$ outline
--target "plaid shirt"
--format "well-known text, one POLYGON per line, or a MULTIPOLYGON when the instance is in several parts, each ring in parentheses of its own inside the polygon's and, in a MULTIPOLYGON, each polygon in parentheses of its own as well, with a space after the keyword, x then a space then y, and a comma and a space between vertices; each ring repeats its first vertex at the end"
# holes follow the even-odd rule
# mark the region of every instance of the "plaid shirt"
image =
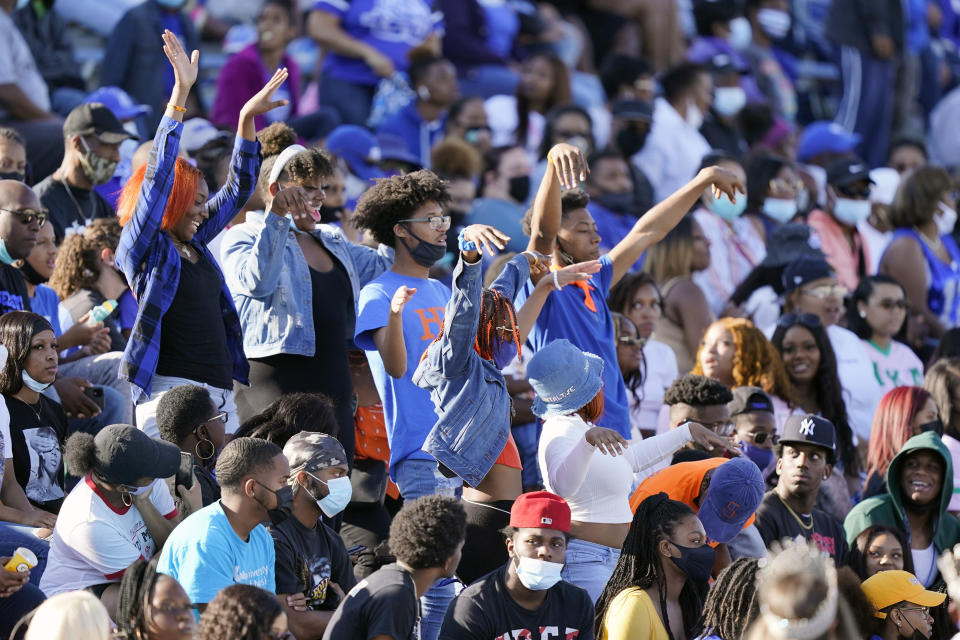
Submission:
MULTIPOLYGON (((149 395, 159 359, 162 320, 177 292, 181 267, 181 259, 171 238, 161 230, 161 224, 174 181, 174 171, 182 130, 182 124, 164 116, 157 130, 146 172, 134 213, 123 229, 116 255, 116 263, 126 276, 139 303, 139 311, 121 363, 120 376, 132 383, 134 400, 145 394, 149 395)), ((259 143, 237 136, 225 185, 206 204, 207 218, 200 226, 190 244, 213 264, 217 264, 206 245, 231 221, 253 192, 260 165, 259 143)), ((241 329, 237 313, 221 273, 220 307, 233 367, 233 377, 244 384, 248 383, 249 366, 244 355, 241 329)))

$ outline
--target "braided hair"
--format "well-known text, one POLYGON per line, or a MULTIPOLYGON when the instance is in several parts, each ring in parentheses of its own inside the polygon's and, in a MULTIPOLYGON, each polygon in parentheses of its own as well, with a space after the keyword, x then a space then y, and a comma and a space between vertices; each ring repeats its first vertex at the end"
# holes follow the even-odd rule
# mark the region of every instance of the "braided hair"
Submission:
POLYGON ((731 640, 737 640, 743 636, 749 626, 759 615, 759 605, 757 597, 756 578, 759 567, 759 559, 743 557, 736 560, 719 574, 705 602, 702 621, 704 630, 701 638, 714 635, 731 640))
POLYGON ((160 554, 156 554, 149 562, 139 558, 127 569, 121 582, 117 610, 116 620, 123 637, 127 640, 135 640, 148 637, 147 622, 147 605, 150 601, 159 575, 157 570, 160 554))
MULTIPOLYGON (((638 507, 623 545, 619 559, 596 605, 595 636, 600 637, 605 615, 612 601, 624 590, 635 587, 645 589, 656 586, 663 625, 670 640, 676 640, 671 631, 666 600, 666 578, 662 565, 663 558, 658 552, 659 541, 669 539, 680 521, 696 513, 686 504, 671 499, 662 491, 645 499, 638 507)), ((706 585, 697 586, 691 580, 686 580, 680 594, 679 600, 686 637, 695 637, 705 595, 706 585)))
MULTIPOLYGON (((515 309, 511 301, 497 289, 484 289, 482 293, 478 325, 474 348, 481 357, 488 360, 492 360, 494 356, 504 344, 504 340, 497 327, 514 327, 512 342, 516 345, 518 358, 520 358, 522 346, 519 339, 519 329, 515 309)), ((439 342, 444 335, 445 325, 444 321, 432 342, 439 342)), ((427 357, 427 349, 421 354, 420 362, 427 357)))

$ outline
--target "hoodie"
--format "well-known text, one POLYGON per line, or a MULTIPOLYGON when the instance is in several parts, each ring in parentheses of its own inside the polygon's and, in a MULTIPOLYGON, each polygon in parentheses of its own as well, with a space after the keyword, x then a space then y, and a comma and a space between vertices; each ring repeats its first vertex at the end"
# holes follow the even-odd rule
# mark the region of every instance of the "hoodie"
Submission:
POLYGON ((960 522, 947 511, 952 494, 952 482, 953 474, 952 461, 949 451, 935 432, 924 432, 909 439, 891 462, 886 475, 886 480, 889 493, 866 499, 854 507, 847 516, 844 522, 845 535, 852 549, 856 536, 870 526, 878 524, 901 529, 907 532, 909 539, 909 528, 903 506, 903 495, 899 479, 905 459, 912 452, 922 449, 929 449, 941 457, 945 464, 938 512, 933 522, 933 542, 938 553, 950 548, 960 541, 960 522))

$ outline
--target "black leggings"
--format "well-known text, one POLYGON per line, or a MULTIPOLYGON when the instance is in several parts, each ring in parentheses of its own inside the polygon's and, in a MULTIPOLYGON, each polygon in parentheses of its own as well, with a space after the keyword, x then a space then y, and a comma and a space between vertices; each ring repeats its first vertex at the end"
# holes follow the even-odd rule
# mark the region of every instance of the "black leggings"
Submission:
POLYGON ((461 582, 468 585, 505 564, 508 558, 502 529, 509 525, 510 513, 513 501, 509 500, 502 500, 489 503, 481 503, 462 500, 467 517, 466 537, 461 559, 456 573, 461 582))

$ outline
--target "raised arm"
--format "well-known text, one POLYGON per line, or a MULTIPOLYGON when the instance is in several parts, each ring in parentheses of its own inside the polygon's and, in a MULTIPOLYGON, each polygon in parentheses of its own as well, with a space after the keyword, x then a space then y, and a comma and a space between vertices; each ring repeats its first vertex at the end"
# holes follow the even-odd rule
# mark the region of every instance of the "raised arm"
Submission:
POLYGON ((527 299, 517 313, 520 344, 525 342, 551 292, 574 282, 587 280, 594 274, 599 272, 602 267, 598 259, 568 266, 553 272, 553 275, 541 277, 527 299))
POLYGON ((726 194, 731 200, 735 198, 737 192, 745 193, 744 187, 732 172, 713 166, 701 170, 695 178, 644 214, 636 223, 627 236, 614 247, 609 253, 613 268, 610 286, 614 286, 640 257, 646 249, 663 239, 698 200, 706 188, 712 187, 715 195, 726 194))

